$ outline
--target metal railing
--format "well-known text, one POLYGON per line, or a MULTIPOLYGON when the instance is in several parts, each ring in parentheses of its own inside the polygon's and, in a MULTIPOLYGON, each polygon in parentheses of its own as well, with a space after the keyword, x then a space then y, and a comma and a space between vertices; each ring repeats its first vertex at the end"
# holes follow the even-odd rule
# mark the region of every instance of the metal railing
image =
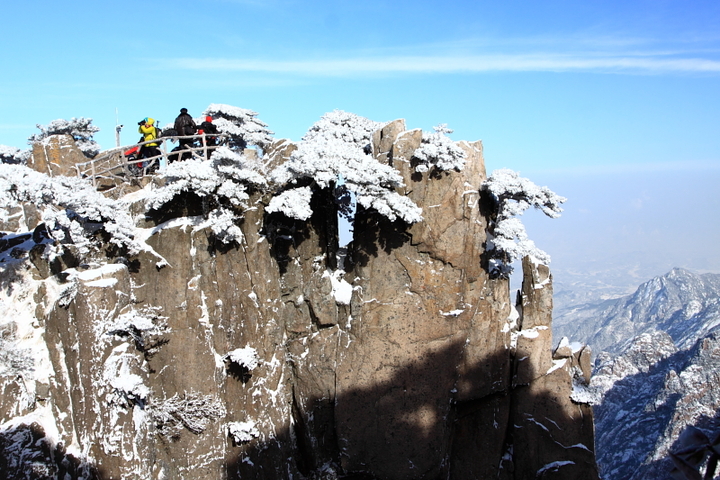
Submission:
POLYGON ((162 159, 167 163, 188 158, 208 159, 214 149, 226 143, 229 135, 223 134, 202 134, 200 135, 159 137, 159 138, 127 146, 114 148, 103 152, 89 161, 76 164, 77 175, 82 178, 87 178, 91 180, 96 188, 102 179, 108 179, 114 181, 126 181, 139 178, 157 170, 160 166, 162 159), (142 146, 156 143, 161 154, 145 158, 139 158, 139 153, 142 146), (192 142, 191 144, 186 143, 184 148, 168 152, 168 142, 176 142, 180 145, 180 140, 192 142), (137 146, 137 152, 126 156, 124 153, 132 149, 137 146), (214 145, 208 144, 208 139, 215 139, 214 145), (195 140, 200 140, 200 146, 194 146, 195 140))

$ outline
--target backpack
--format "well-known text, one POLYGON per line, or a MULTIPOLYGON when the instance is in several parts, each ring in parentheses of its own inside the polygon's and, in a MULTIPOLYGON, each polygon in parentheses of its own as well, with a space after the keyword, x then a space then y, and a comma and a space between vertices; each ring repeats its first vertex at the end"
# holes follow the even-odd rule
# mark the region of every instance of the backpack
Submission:
POLYGON ((178 136, 178 134, 177 130, 171 127, 166 129, 162 132, 163 136, 170 137, 178 136))

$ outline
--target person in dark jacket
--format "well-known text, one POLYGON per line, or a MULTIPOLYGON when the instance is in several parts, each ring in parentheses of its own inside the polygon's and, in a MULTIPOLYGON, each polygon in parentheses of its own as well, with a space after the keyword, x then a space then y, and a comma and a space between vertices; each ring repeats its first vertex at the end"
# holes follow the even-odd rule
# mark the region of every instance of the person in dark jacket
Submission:
MULTIPOLYGON (((197 130, 197 126, 192 117, 187 112, 187 108, 181 108, 179 116, 175 119, 174 128, 177 132, 178 136, 185 136, 194 135, 197 130)), ((193 139, 179 139, 179 146, 183 148, 192 147, 193 139)))
POLYGON ((220 133, 219 132, 216 126, 212 122, 212 117, 208 115, 203 122, 199 126, 198 134, 203 134, 207 135, 205 138, 205 143, 207 146, 207 159, 211 156, 217 145, 217 137, 211 135, 220 133))

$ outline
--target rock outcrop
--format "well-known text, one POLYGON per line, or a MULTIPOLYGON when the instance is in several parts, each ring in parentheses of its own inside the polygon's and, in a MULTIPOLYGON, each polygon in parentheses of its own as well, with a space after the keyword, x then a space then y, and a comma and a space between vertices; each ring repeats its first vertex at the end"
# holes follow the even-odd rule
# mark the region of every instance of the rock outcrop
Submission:
POLYGON ((89 160, 76 145, 74 139, 69 135, 53 135, 42 141, 34 143, 32 149, 32 154, 29 160, 29 166, 38 171, 53 176, 63 175, 68 176, 75 176, 79 173, 75 164, 81 164, 89 160))
MULTIPOLYGON (((406 182, 403 193, 423 209, 423 221, 410 226, 359 207, 355 215, 354 237, 345 254, 338 244, 337 208, 328 189, 318 189, 313 196, 313 216, 306 222, 266 213, 267 194, 255 193, 240 226, 244 241, 233 245, 221 244, 201 222, 202 203, 192 192, 178 196, 167 208, 138 215, 136 237, 145 236, 148 249, 128 258, 106 247, 92 261, 64 262, 56 272, 21 259, 2 265, 3 308, 10 313, 8 346, 34 345, 35 369, 20 367, 2 377, 0 409, 0 478, 45 475, 50 478, 257 479, 306 478, 428 479, 445 478, 555 479, 598 478, 594 457, 592 412, 587 404, 572 400, 574 386, 586 372, 587 354, 559 349, 552 359, 552 284, 549 269, 526 258, 517 309, 512 305, 507 278, 491 278, 482 262, 489 212, 478 191, 486 176, 481 143, 458 142, 467 155, 463 171, 415 171, 413 155, 423 136, 396 120, 374 134, 373 156, 400 171, 406 182)), ((277 155, 293 150, 285 144, 277 155)))

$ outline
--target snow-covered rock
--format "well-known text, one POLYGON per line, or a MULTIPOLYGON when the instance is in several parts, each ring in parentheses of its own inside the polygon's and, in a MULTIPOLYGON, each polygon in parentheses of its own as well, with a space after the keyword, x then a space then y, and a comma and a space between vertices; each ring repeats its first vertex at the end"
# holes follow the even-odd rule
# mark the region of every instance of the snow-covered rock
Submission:
MULTIPOLYGON (((526 281, 519 304, 513 310, 508 280, 490 275, 485 253, 490 214, 479 193, 486 176, 481 144, 438 138, 428 141, 419 130, 406 131, 402 120, 381 124, 344 112, 333 112, 314 125, 296 148, 273 143, 274 158, 250 157, 232 148, 218 148, 209 161, 177 161, 130 196, 116 200, 100 195, 81 179, 51 178, 15 165, 0 168, 0 204, 15 231, 0 238, 0 329, 6 354, 0 358, 0 470, 8 477, 65 479, 138 478, 213 480, 223 478, 493 478, 595 478, 591 410, 575 393, 585 381, 586 350, 573 350, 571 357, 553 359, 551 329, 552 281, 547 265, 525 258, 526 281), (342 184, 357 197, 352 242, 340 249, 336 190, 342 184), (31 205, 44 216, 30 228, 31 205)), ((215 105, 212 115, 251 118, 255 113, 215 105)))

